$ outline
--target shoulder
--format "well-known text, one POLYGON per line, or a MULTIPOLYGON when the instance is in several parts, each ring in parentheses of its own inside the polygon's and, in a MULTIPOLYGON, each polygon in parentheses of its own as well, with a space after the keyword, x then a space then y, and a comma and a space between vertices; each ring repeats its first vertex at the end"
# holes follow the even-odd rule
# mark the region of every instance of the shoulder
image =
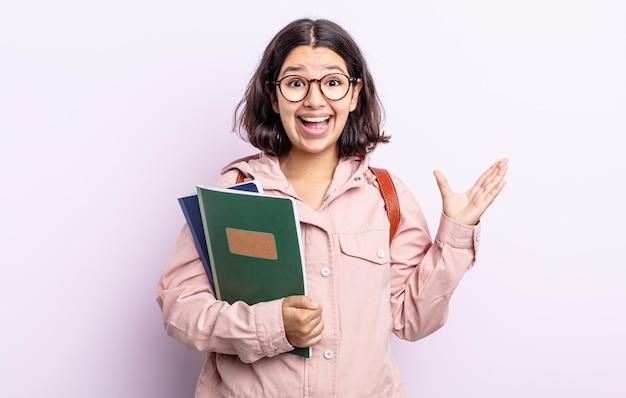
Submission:
POLYGON ((404 181, 389 169, 373 164, 368 163, 366 163, 368 169, 366 173, 370 173, 370 177, 374 180, 377 188, 381 189, 381 186, 387 189, 394 189, 399 196, 409 192, 410 195, 410 191, 404 181))
POLYGON ((220 170, 221 175, 216 184, 218 186, 224 186, 231 185, 237 182, 237 178, 241 173, 245 180, 258 179, 266 182, 273 181, 281 175, 280 166, 277 158, 259 151, 258 153, 237 159, 229 163, 220 170))
POLYGON ((226 165, 221 169, 221 174, 224 174, 235 169, 240 169, 242 165, 247 165, 250 161, 257 160, 263 157, 263 152, 258 153, 239 158, 232 161, 226 165))
POLYGON ((394 199, 393 196, 395 196, 401 213, 410 212, 414 212, 421 213, 421 207, 417 199, 407 184, 398 176, 392 171, 386 168, 371 164, 372 165, 368 165, 369 171, 374 181, 373 184, 380 191, 382 195, 386 194, 388 198, 394 199))
POLYGON ((257 159, 262 155, 259 153, 236 159, 223 166, 220 172, 220 176, 216 182, 215 181, 215 186, 222 187, 231 185, 235 183, 240 172, 243 172, 249 168, 249 162, 252 160, 257 159))

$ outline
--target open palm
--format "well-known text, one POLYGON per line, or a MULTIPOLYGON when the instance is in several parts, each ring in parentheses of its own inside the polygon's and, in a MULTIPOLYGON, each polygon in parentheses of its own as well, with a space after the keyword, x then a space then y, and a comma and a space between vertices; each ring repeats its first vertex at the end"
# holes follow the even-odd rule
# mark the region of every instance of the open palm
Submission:
POLYGON ((452 191, 446 178, 442 172, 438 170, 433 171, 441 194, 443 204, 443 211, 446 216, 462 224, 473 225, 477 224, 481 216, 491 204, 506 184, 504 177, 508 169, 508 159, 504 158, 496 162, 482 174, 471 188, 465 192, 459 193, 452 191))

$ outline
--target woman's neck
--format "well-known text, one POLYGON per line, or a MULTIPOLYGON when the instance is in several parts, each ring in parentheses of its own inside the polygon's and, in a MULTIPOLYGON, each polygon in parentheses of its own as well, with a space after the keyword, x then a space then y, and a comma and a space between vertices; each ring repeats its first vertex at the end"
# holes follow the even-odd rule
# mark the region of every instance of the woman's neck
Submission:
POLYGON ((330 151, 325 153, 313 154, 300 152, 292 149, 290 152, 279 159, 281 169, 286 178, 305 179, 311 178, 316 179, 332 179, 334 172, 339 160, 338 151, 330 151))
POLYGON ((297 153, 292 150, 290 153, 280 158, 280 167, 287 180, 297 194, 300 199, 304 201, 314 210, 318 210, 322 205, 327 192, 330 185, 339 159, 337 152, 328 154, 321 154, 297 153))

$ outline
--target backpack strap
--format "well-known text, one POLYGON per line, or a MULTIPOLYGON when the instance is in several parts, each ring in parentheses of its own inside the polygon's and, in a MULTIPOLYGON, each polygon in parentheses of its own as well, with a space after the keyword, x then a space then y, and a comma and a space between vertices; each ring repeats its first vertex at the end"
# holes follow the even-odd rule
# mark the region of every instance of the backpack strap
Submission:
POLYGON ((243 173, 240 171, 239 171, 236 182, 237 184, 240 183, 244 182, 244 178, 245 178, 243 173))
MULTIPOLYGON (((390 175, 386 169, 370 167, 370 168, 375 175, 378 181, 380 190, 384 201, 390 224, 390 242, 395 234, 399 224, 400 218, 400 208, 396 190, 390 175)), ((243 173, 240 170, 237 179, 237 183, 243 182, 245 177, 243 173)))
POLYGON ((370 168, 375 175, 378 181, 380 190, 384 201, 390 224, 390 243, 394 236, 400 221, 400 207, 396 189, 390 175, 386 169, 370 167, 370 168))

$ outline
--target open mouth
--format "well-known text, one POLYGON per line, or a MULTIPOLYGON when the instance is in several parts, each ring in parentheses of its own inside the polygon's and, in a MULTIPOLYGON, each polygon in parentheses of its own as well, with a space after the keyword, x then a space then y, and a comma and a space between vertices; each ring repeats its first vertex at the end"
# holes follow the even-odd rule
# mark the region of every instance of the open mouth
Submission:
POLYGON ((323 117, 303 117, 301 118, 304 122, 309 123, 317 123, 326 121, 331 117, 329 116, 325 116, 323 117))
POLYGON ((325 116, 321 117, 302 117, 300 118, 303 124, 304 125, 309 128, 313 129, 317 129, 322 128, 327 125, 330 118, 330 116, 325 116))

